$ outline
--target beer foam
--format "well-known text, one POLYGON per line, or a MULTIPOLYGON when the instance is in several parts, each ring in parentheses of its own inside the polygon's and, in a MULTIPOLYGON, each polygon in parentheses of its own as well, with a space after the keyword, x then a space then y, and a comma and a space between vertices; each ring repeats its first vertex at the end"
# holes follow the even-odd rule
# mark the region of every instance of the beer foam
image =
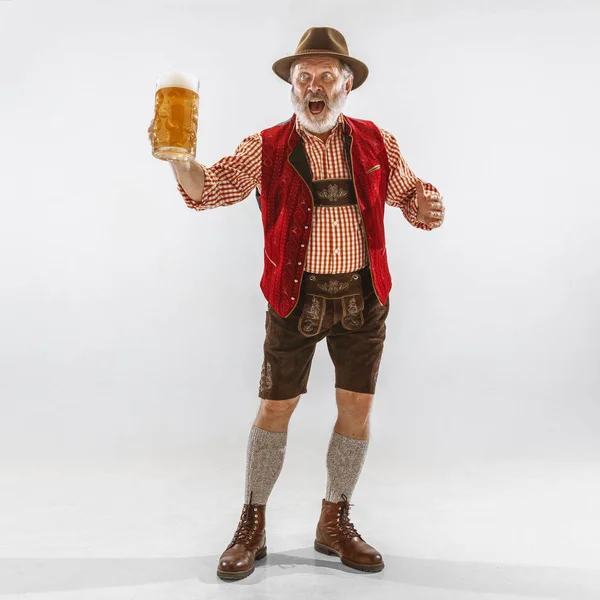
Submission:
POLYGON ((156 90, 166 87, 182 87, 193 91, 197 93, 198 91, 198 79, 194 75, 182 72, 170 71, 161 73, 157 80, 156 90))

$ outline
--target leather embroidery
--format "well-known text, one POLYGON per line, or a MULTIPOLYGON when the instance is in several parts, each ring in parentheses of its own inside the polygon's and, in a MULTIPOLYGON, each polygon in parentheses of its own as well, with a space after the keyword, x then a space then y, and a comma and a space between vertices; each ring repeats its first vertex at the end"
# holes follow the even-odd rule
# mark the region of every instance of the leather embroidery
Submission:
POLYGON ((272 373, 272 368, 270 362, 264 361, 262 366, 259 387, 259 394, 269 389, 273 386, 272 373))
POLYGON ((364 302, 361 278, 358 273, 344 273, 332 275, 322 275, 312 274, 308 276, 303 284, 305 288, 305 298, 302 311, 298 325, 298 330, 307 337, 317 335, 321 331, 325 313, 327 299, 334 300, 340 300, 342 307, 341 325, 348 330, 356 330, 364 325, 364 302))
POLYGON ((364 307, 364 300, 362 295, 355 295, 342 298, 343 315, 341 321, 342 325, 349 330, 355 330, 361 328, 364 323, 364 317, 363 313, 364 307))
POLYGON ((320 332, 325 310, 325 299, 312 295, 307 295, 302 314, 298 324, 299 331, 307 337, 310 337, 316 335, 320 332))
POLYGON ((312 187, 315 206, 337 207, 356 204, 357 202, 352 181, 352 179, 341 179, 327 179, 312 181, 312 187))
POLYGON ((341 282, 337 280, 330 280, 330 281, 317 284, 317 288, 329 294, 336 294, 340 292, 348 289, 350 284, 347 282, 341 282))
POLYGON ((326 189, 318 191, 318 197, 333 203, 337 202, 342 199, 348 198, 348 190, 340 187, 338 184, 329 184, 326 189))

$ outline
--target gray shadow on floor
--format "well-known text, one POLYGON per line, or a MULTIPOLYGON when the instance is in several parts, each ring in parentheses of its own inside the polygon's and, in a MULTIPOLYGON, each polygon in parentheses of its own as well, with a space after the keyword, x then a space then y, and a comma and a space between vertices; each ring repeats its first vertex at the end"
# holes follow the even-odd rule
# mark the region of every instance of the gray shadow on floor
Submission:
POLYGON ((257 562, 255 572, 244 580, 229 582, 221 581, 215 574, 219 556, 164 558, 46 558, 0 559, 0 594, 37 593, 60 591, 103 588, 113 586, 131 586, 191 579, 196 579, 204 585, 255 586, 268 578, 300 573, 312 573, 317 578, 326 576, 345 577, 365 577, 410 585, 439 589, 538 597, 547 596, 562 600, 598 600, 600 596, 600 570, 592 569, 420 559, 384 554, 385 569, 378 573, 360 572, 343 565, 337 557, 320 555, 311 546, 283 552, 269 553, 266 558, 257 562))

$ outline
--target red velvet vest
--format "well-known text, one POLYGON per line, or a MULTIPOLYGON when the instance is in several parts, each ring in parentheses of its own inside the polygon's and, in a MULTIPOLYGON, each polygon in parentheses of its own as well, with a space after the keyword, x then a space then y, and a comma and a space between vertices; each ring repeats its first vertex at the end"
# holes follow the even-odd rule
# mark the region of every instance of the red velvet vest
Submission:
MULTIPOLYGON (((286 318, 297 305, 311 231, 314 202, 311 189, 312 176, 301 138, 296 129, 296 115, 289 121, 262 131, 262 164, 260 205, 264 230, 264 269, 260 284, 263 294, 279 315, 286 318)), ((380 303, 386 303, 392 284, 387 260, 384 228, 384 213, 389 167, 384 141, 378 128, 373 122, 349 118, 344 115, 347 131, 344 135, 348 155, 351 159, 352 174, 366 238, 374 290, 380 303)))

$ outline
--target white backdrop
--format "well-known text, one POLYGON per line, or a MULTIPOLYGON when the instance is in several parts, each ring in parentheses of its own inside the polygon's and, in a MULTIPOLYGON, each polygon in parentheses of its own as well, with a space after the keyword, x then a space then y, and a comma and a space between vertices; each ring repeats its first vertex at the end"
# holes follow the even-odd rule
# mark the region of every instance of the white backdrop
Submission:
MULTIPOLYGON (((389 557, 389 576, 462 590, 446 599, 472 600, 462 587, 481 580, 480 591, 500 593, 511 580, 522 594, 545 594, 538 571, 511 571, 500 581, 488 570, 448 581, 455 563, 414 563, 421 557, 598 567, 600 479, 600 349, 598 235, 598 78, 600 5, 595 1, 473 0, 192 2, 0 1, 0 274, 0 461, 3 466, 0 556, 206 556, 206 581, 213 582, 215 561, 237 520, 242 500, 247 437, 257 409, 266 303, 259 287, 263 258, 261 219, 254 195, 232 207, 196 212, 185 206, 168 163, 152 158, 146 131, 153 114, 155 78, 165 69, 194 72, 201 82, 197 161, 209 165, 233 151, 244 137, 290 117, 289 86, 272 74, 271 63, 292 52, 307 27, 329 25, 343 31, 352 53, 371 68, 367 84, 349 96, 345 112, 391 130, 414 173, 439 187, 447 208, 443 227, 428 233, 411 227, 398 209, 386 208, 386 229, 393 282, 387 338, 372 415, 370 451, 355 494, 368 529, 389 557), (217 502, 224 514, 208 523, 200 506, 212 512, 217 502), (394 522, 399 536, 387 536, 394 522)), ((309 386, 290 424, 286 464, 272 497, 275 522, 286 493, 306 527, 270 534, 273 547, 308 546, 325 481, 325 451, 336 416, 332 365, 323 342, 315 355, 309 386)), ((5 577, 17 571, 28 576, 0 581, 0 594, 116 584, 111 569, 98 579, 77 562, 64 564, 63 582, 56 583, 58 563, 0 564, 5 577)), ((562 598, 593 598, 571 593, 584 579, 578 570, 562 598)), ((140 580, 156 572, 154 563, 141 570, 140 580)), ((195 578, 196 558, 184 569, 195 578)), ((122 574, 139 568, 125 562, 122 574)))
MULTIPOLYGON (((429 233, 412 228, 398 210, 386 209, 386 229, 393 282, 387 340, 373 413, 373 438, 402 460, 523 459, 600 458, 600 391, 597 234, 599 207, 593 174, 597 171, 598 86, 595 75, 600 46, 596 34, 600 7, 592 2, 280 2, 53 2, 0 2, 0 34, 3 80, 0 98, 1 230, 2 291, 0 316, 1 402, 0 438, 4 453, 43 456, 74 453, 190 452, 202 446, 243 441, 257 408, 266 303, 258 286, 262 267, 262 227, 254 196, 235 206, 197 213, 185 207, 168 164, 152 158, 145 130, 152 117, 155 76, 163 70, 182 69, 200 77, 201 95, 197 160, 207 165, 232 152, 245 136, 290 117, 289 87, 270 71, 273 61, 293 51, 303 31, 311 25, 332 25, 344 32, 352 53, 370 66, 368 83, 349 97, 345 113, 372 121, 396 134, 402 153, 417 175, 435 184, 444 195, 447 217, 441 229, 429 233)), ((309 385, 291 424, 300 439, 321 438, 335 419, 332 366, 323 343, 318 348, 309 385)))

